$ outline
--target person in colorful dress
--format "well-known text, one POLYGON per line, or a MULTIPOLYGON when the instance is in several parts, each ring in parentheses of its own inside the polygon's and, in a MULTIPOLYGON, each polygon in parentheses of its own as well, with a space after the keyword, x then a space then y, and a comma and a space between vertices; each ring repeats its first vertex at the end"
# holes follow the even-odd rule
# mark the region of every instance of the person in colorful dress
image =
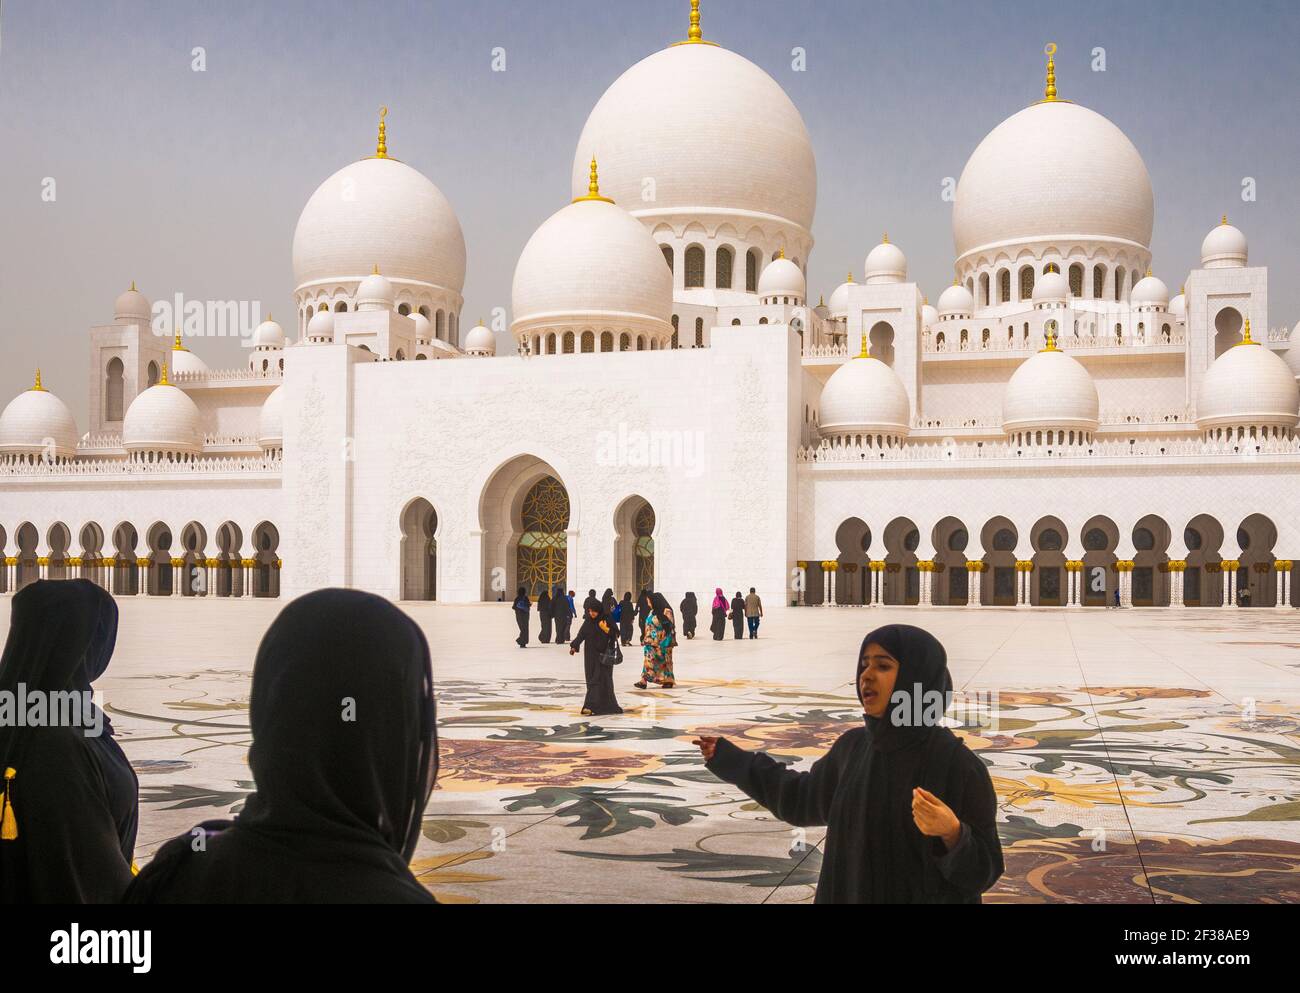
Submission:
POLYGON ((648 599, 644 632, 644 660, 642 677, 634 686, 643 690, 652 682, 658 682, 663 689, 674 688, 675 682, 672 661, 673 650, 677 639, 674 615, 662 594, 656 593, 648 599))

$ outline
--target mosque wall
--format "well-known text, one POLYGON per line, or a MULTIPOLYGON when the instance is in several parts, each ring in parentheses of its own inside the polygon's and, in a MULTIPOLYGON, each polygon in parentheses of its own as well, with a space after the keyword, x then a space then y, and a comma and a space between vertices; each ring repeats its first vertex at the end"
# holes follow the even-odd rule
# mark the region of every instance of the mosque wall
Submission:
POLYGON ((437 515, 437 590, 442 601, 494 599, 493 570, 510 577, 509 542, 493 538, 505 520, 511 528, 521 487, 551 470, 569 493, 568 582, 574 589, 613 583, 616 511, 631 496, 643 497, 655 509, 656 586, 670 594, 752 585, 779 598, 787 585, 794 511, 794 456, 801 416, 797 338, 785 325, 715 329, 711 348, 622 354, 605 353, 449 362, 374 362, 357 350, 328 345, 289 350, 286 356, 285 448, 294 455, 286 466, 283 591, 287 596, 324 585, 350 585, 395 597, 400 593, 401 512, 417 497, 430 501, 437 515))

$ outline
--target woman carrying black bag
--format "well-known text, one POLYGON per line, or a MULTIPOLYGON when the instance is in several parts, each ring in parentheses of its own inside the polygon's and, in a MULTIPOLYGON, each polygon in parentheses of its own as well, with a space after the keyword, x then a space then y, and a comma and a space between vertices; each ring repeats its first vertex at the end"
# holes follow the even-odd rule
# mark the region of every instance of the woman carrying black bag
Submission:
POLYGON ((586 690, 582 711, 583 716, 624 713, 616 700, 613 683, 613 659, 620 659, 618 629, 605 612, 600 601, 590 596, 584 604, 583 622, 577 636, 570 644, 570 655, 575 654, 581 645, 583 649, 586 690))

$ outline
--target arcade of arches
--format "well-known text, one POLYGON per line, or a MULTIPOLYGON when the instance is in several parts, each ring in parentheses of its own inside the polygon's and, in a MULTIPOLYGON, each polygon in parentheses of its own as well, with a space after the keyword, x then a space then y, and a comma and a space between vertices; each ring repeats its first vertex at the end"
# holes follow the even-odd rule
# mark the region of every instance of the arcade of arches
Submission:
POLYGON ((932 559, 918 558, 921 536, 917 524, 906 518, 894 518, 878 536, 861 518, 846 519, 836 531, 836 558, 798 563, 805 575, 801 604, 882 605, 1107 607, 1300 607, 1292 588, 1294 561, 1276 556, 1277 528, 1265 515, 1252 514, 1236 525, 1235 546, 1224 547, 1224 523, 1204 513, 1185 522, 1182 535, 1183 558, 1170 556, 1173 534, 1170 523, 1155 514, 1142 518, 1124 537, 1113 520, 1101 514, 1087 520, 1074 534, 1057 516, 1043 516, 1023 536, 1009 518, 995 517, 980 525, 975 543, 965 522, 949 516, 934 526, 931 537, 932 559), (1082 547, 1082 555, 1068 558, 1065 549, 1082 547))
POLYGON ((0 593, 11 593, 38 579, 86 578, 117 596, 156 596, 279 597, 280 585, 279 531, 270 521, 257 524, 247 542, 239 525, 227 520, 216 528, 210 540, 206 526, 193 520, 182 527, 178 540, 168 524, 157 521, 142 533, 133 523, 123 521, 108 531, 96 521, 84 524, 74 539, 71 528, 62 521, 47 526, 43 545, 39 528, 30 521, 19 525, 11 537, 0 526, 0 549, 4 549, 3 567, 0 571, 0 593))

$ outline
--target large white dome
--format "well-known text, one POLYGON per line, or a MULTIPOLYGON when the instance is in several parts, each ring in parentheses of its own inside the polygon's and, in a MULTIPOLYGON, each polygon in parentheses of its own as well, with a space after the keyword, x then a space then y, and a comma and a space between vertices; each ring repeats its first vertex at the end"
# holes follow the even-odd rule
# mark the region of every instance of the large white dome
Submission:
POLYGON ((907 261, 904 253, 895 245, 889 242, 887 234, 882 241, 869 252, 864 263, 864 274, 865 282, 870 285, 903 282, 907 275, 907 261))
POLYGON ((164 381, 143 391, 131 403, 124 418, 122 433, 123 446, 129 451, 167 452, 192 454, 202 450, 203 438, 200 413, 195 403, 183 390, 164 381))
POLYGON ((1036 429, 1055 429, 1095 431, 1099 420, 1099 395, 1091 376, 1079 362, 1064 352, 1053 347, 1039 352, 1018 367, 1006 385, 1003 397, 1003 428, 1007 433, 1036 429))
POLYGON ((396 284, 405 281, 442 287, 459 294, 463 287, 466 267, 466 249, 460 224, 450 202, 433 183, 416 170, 392 158, 369 158, 350 164, 326 179, 311 196, 299 218, 293 241, 293 270, 297 286, 363 279, 376 265, 396 284))
POLYGON ((54 458, 71 458, 75 456, 79 437, 76 422, 68 407, 52 393, 42 387, 38 372, 35 386, 16 396, 0 414, 0 455, 30 455, 43 456, 47 453, 46 444, 52 444, 50 456, 54 458))
POLYGON ((1210 268, 1244 267, 1248 261, 1248 245, 1246 237, 1239 229, 1229 223, 1225 214, 1220 224, 1210 231, 1205 238, 1201 247, 1202 267, 1210 268))
POLYGON ((1295 374, 1284 360, 1272 351, 1248 338, 1228 349, 1209 367, 1202 380, 1196 406, 1197 424, 1201 429, 1230 426, 1280 426, 1293 429, 1300 420, 1300 389, 1295 374))
POLYGON ((608 88, 591 113, 577 145, 572 174, 573 196, 581 196, 587 188, 587 164, 594 154, 600 161, 604 193, 638 217, 687 213, 738 213, 737 226, 760 215, 811 231, 816 204, 817 180, 813 146, 801 115, 782 88, 766 72, 739 55, 710 43, 689 43, 669 47, 635 64, 608 88), (654 201, 644 199, 647 177, 655 180, 654 201))
POLYGON ((845 363, 830 377, 822 391, 819 403, 819 429, 824 436, 843 436, 881 434, 897 437, 906 437, 910 429, 910 404, 905 388, 896 373, 880 360, 865 356, 860 356, 845 363))
POLYGON ((782 255, 768 264, 761 273, 757 286, 757 292, 760 299, 785 296, 793 297, 797 303, 803 303, 806 293, 806 282, 803 273, 798 266, 782 255))
POLYGON ((593 323, 603 326, 639 328, 663 335, 671 334, 672 275, 655 240, 646 227, 613 202, 587 194, 554 214, 537 229, 523 250, 515 270, 512 293, 513 331, 518 334, 570 324, 593 323))
POLYGON ((1073 241, 1111 242, 1117 248, 1148 250, 1153 226, 1154 200, 1149 175, 1138 150, 1118 127, 1094 111, 1065 101, 1044 101, 1026 108, 1001 123, 976 147, 959 180, 953 214, 954 241, 958 257, 1039 240, 1056 240, 1065 252, 1073 241))

